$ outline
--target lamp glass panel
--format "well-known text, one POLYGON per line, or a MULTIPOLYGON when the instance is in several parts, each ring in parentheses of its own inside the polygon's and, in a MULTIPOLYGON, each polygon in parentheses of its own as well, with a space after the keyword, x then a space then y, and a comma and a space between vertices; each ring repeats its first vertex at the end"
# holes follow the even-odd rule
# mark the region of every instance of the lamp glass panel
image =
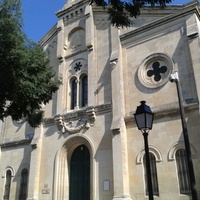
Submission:
POLYGON ((136 122, 139 130, 143 128, 145 128, 145 115, 146 114, 143 113, 135 115, 136 122))
POLYGON ((144 128, 152 129, 153 119, 153 115, 148 113, 146 113, 146 127, 144 128))

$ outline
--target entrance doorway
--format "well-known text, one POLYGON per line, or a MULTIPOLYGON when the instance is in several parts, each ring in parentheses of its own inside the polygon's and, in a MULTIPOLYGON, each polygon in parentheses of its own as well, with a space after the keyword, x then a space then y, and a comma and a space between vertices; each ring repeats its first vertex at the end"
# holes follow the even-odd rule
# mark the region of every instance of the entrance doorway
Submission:
POLYGON ((79 145, 74 151, 71 158, 70 165, 70 185, 69 200, 90 200, 90 154, 88 148, 84 145, 79 145))

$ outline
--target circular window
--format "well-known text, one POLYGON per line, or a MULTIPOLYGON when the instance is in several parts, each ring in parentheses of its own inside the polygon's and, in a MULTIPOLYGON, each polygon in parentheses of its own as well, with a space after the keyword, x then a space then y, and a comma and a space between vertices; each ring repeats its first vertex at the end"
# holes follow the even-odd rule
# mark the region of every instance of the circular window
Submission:
POLYGON ((168 82, 170 74, 171 74, 173 66, 173 63, 171 59, 167 56, 165 54, 157 53, 158 54, 154 54, 147 57, 141 64, 138 71, 138 78, 142 85, 149 88, 156 88, 161 86, 168 82))

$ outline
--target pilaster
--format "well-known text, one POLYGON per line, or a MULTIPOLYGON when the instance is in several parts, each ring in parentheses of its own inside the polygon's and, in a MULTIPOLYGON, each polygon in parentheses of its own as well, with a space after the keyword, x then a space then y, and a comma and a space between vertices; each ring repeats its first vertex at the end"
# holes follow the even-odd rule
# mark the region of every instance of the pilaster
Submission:
POLYGON ((129 182, 129 173, 128 164, 127 145, 127 139, 126 135, 127 135, 126 131, 125 122, 123 117, 122 116, 119 122, 120 128, 118 129, 112 130, 113 132, 112 147, 113 145, 113 169, 114 189, 114 195, 113 200, 131 200, 129 182))
MULTIPOLYGON (((195 81, 196 90, 197 94, 198 102, 200 101, 200 69, 199 65, 200 61, 200 53, 199 55, 200 49, 200 23, 199 19, 196 14, 193 14, 187 19, 186 23, 187 31, 187 35, 189 42, 189 46, 190 50, 191 60, 193 68, 193 72, 195 81)), ((200 196, 200 193, 197 189, 197 196, 200 196)), ((198 188, 199 187, 197 183, 196 188, 198 188)), ((200 106, 199 108, 199 114, 200 112, 200 106)), ((198 2, 197 3, 198 5, 198 2)))
POLYGON ((29 178, 28 191, 28 195, 27 200, 39 200, 39 193, 40 173, 41 160, 42 148, 43 125, 39 126, 41 127, 35 129, 34 137, 33 138, 31 144, 32 148, 30 164, 29 178))
POLYGON ((192 66, 193 66, 194 76, 198 100, 199 102, 200 100, 200 71, 199 67, 200 59, 200 53, 199 55, 200 49, 200 22, 195 13, 187 19, 186 24, 187 31, 187 35, 189 42, 189 46, 191 58, 192 66))
MULTIPOLYGON (((63 76, 65 74, 64 71, 64 27, 63 20, 62 18, 58 21, 57 28, 57 58, 59 63, 58 68, 58 76, 63 76)), ((63 102, 63 94, 66 94, 62 92, 64 91, 64 86, 62 83, 59 87, 59 90, 57 92, 56 111, 56 114, 59 114, 63 112, 63 106, 65 102, 63 102)))
POLYGON ((86 39, 86 45, 88 53, 88 77, 90 77, 88 80, 88 88, 89 86, 88 93, 88 106, 91 106, 96 105, 95 97, 94 93, 96 86, 93 84, 96 83, 97 78, 96 75, 96 69, 95 64, 96 65, 94 57, 95 53, 94 46, 94 38, 95 40, 94 33, 95 29, 94 24, 93 14, 92 10, 92 6, 88 5, 87 5, 85 9, 85 13, 86 19, 85 23, 86 39))
POLYGON ((118 29, 111 27, 111 47, 112 51, 110 59, 111 73, 112 95, 112 109, 113 117, 112 122, 111 129, 113 133, 112 143, 113 157, 113 163, 114 195, 113 200, 131 200, 129 188, 129 174, 128 163, 127 140, 127 136, 125 123, 124 118, 124 99, 123 76, 123 72, 121 60, 122 55, 121 54, 121 45, 120 45, 118 29))

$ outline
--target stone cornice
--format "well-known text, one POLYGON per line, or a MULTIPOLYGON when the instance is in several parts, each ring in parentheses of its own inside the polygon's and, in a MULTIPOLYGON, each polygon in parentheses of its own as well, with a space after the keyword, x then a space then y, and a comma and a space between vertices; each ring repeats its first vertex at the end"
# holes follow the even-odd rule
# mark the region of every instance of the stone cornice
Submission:
POLYGON ((68 59, 82 53, 89 51, 92 51, 90 50, 94 47, 92 45, 90 46, 86 46, 86 47, 82 49, 77 51, 65 56, 64 58, 67 60, 68 59))
POLYGON ((44 47, 49 41, 57 35, 58 31, 57 26, 57 22, 45 35, 40 41, 39 40, 40 45, 44 47))
MULTIPOLYGON (((85 117, 87 114, 88 109, 90 109, 90 107, 88 107, 88 108, 67 113, 62 115, 63 120, 66 121, 75 121, 80 119, 81 118, 85 117)), ((110 103, 105 103, 107 104, 98 105, 91 108, 93 108, 96 115, 99 115, 113 111, 112 110, 112 104, 110 103)), ((55 117, 50 117, 52 118, 45 118, 44 121, 44 126, 48 126, 55 125, 54 118, 55 117)))
POLYGON ((5 148, 14 147, 22 145, 29 144, 31 143, 33 137, 29 137, 31 138, 25 138, 21 139, 19 138, 15 140, 16 139, 11 140, 7 140, 5 141, 1 144, 0 145, 1 148, 5 148))
POLYGON ((88 17, 83 14, 78 14, 74 16, 73 14, 73 16, 69 18, 70 15, 68 15, 62 19, 64 19, 64 25, 66 26, 72 23, 81 19, 86 19, 84 18, 88 17))
MULTIPOLYGON (((194 13, 199 17, 200 17, 199 8, 198 10, 197 2, 192 2, 184 6, 179 7, 179 9, 177 9, 177 12, 172 13, 168 15, 164 16, 157 20, 131 31, 120 36, 120 39, 122 42, 123 43, 127 40, 131 39, 136 36, 142 34, 151 30, 155 30, 162 25, 162 26, 176 20, 181 18, 186 15, 194 13)), ((142 12, 141 15, 142 17, 142 12)))
MULTIPOLYGON (((151 108, 151 109, 154 114, 154 118, 155 120, 161 118, 165 117, 176 116, 180 115, 179 107, 178 102, 174 102, 174 103, 167 104, 157 107, 155 107, 151 108)), ((197 103, 191 103, 189 104, 184 104, 185 113, 187 114, 188 112, 193 111, 199 109, 199 104, 197 103)), ((125 116, 125 121, 126 123, 130 122, 135 121, 133 116, 134 112, 133 112, 129 115, 125 116)))
POLYGON ((56 16, 59 18, 63 17, 63 15, 67 14, 74 11, 75 10, 79 8, 89 4, 90 1, 88 0, 82 0, 84 1, 79 1, 79 2, 69 7, 65 7, 65 5, 61 11, 60 9, 57 13, 56 11, 56 16))

